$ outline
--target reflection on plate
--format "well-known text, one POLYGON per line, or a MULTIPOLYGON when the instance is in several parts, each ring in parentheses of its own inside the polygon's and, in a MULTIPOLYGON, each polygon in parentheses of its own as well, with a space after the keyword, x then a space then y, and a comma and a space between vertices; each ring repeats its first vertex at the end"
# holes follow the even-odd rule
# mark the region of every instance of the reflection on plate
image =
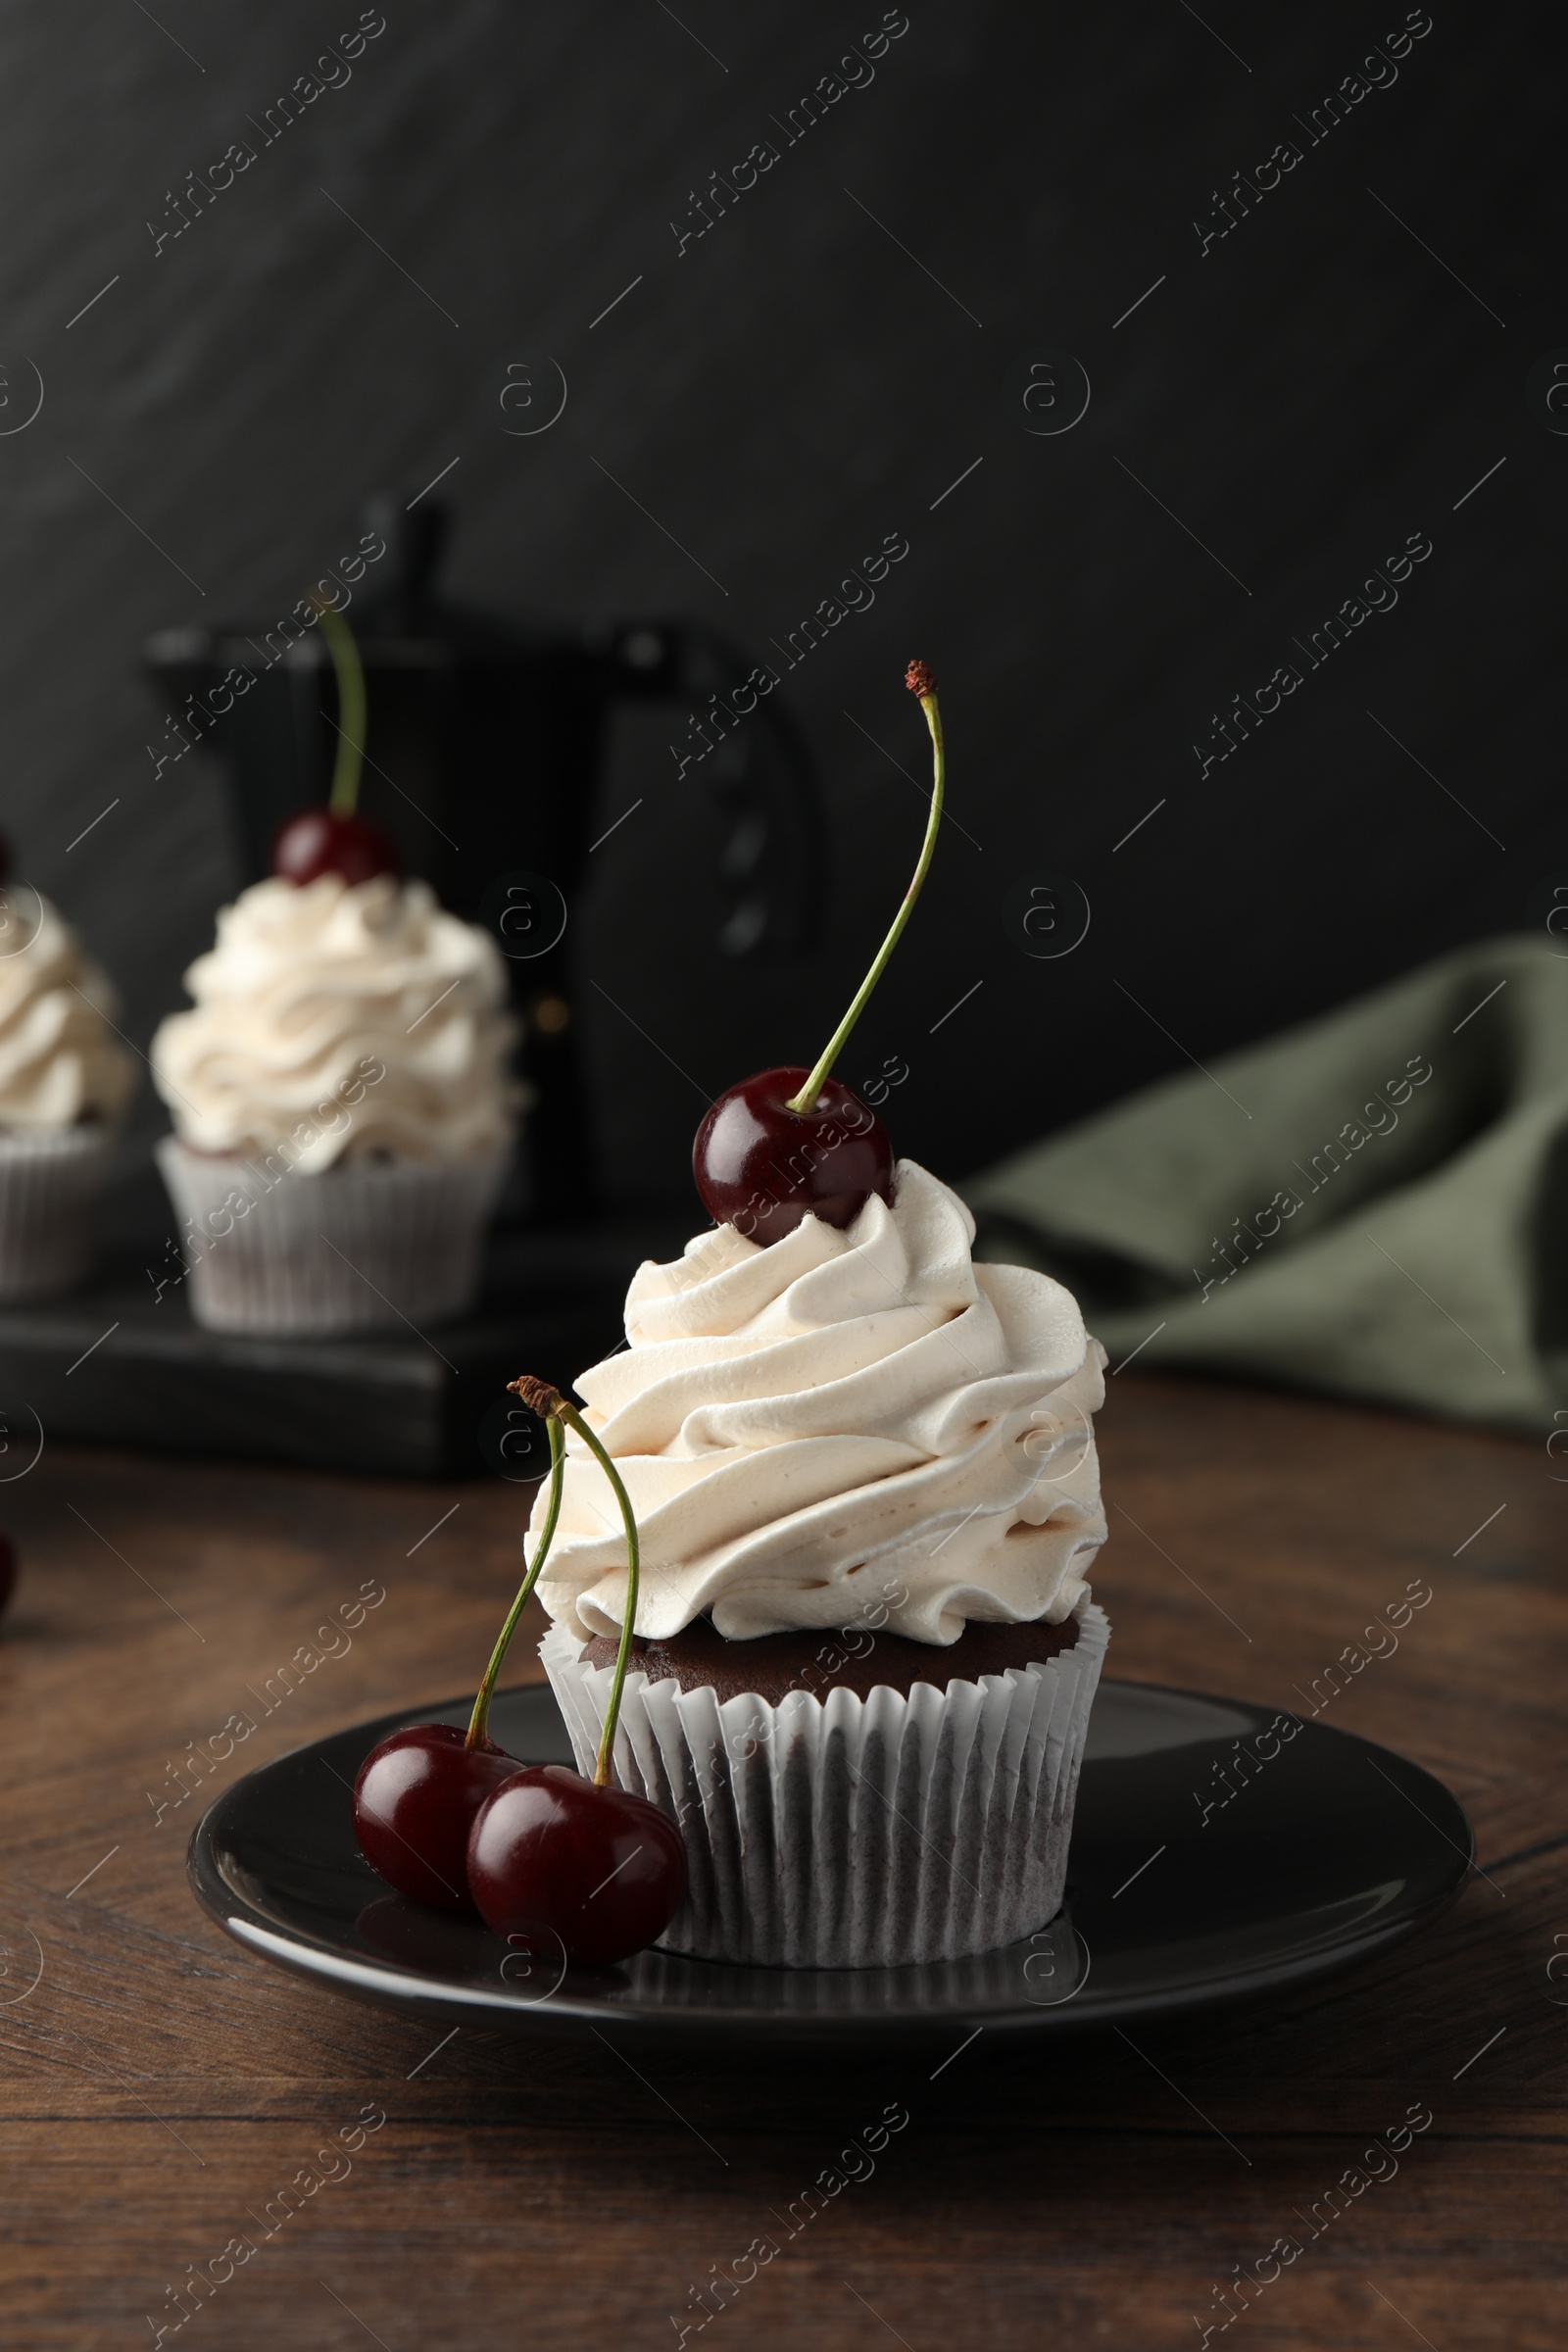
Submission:
MULTIPOLYGON (((1049 1927, 1021 1942, 966 1960, 868 1971, 734 1968, 650 1950, 612 1970, 567 1971, 559 1954, 490 1935, 479 1923, 427 1911, 391 1892, 358 1854, 348 1794, 363 1755, 400 1722, 467 1720, 468 1700, 406 1711, 320 1740, 245 1777, 214 1804, 192 1837, 188 1867, 196 1895, 215 1920, 249 1948, 327 1986, 374 2002, 484 2027, 567 2034, 606 2023, 692 2034, 801 2040, 947 2034, 956 2025, 1032 2032, 1151 2015, 1296 1983, 1374 1952, 1431 1918, 1463 1885, 1473 1850, 1468 1821, 1450 1792, 1413 1763, 1348 1734, 1306 1722, 1282 1739, 1279 1715, 1244 1703, 1110 1681, 1098 1693, 1079 1791, 1065 1909, 1049 1927)), ((570 1743, 547 1687, 503 1693, 491 1714, 491 1733, 522 1760, 570 1762, 570 1743)))

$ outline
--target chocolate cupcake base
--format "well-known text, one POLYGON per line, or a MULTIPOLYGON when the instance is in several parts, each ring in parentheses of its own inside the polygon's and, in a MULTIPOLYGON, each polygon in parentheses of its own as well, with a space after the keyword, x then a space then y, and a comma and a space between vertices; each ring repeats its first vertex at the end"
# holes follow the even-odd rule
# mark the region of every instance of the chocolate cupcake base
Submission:
MULTIPOLYGON (((730 1643, 706 1628, 668 1644, 644 1643, 627 1680, 613 1761, 619 1784, 648 1797, 680 1824, 688 1852, 689 1893, 661 1943, 690 1956, 765 1965, 865 1967, 962 1957, 1018 1939, 1045 1926, 1060 1905, 1083 1740, 1110 1629, 1102 1611, 1087 1600, 1062 1627, 970 1627, 969 1677, 956 1672, 956 1653, 879 1634, 862 1659, 850 1659, 820 1686, 803 1678, 844 1649, 853 1637, 804 1636, 805 1657, 790 1635, 730 1643), (1033 1655, 994 1665, 995 1645, 1015 1641, 1033 1655)), ((582 1769, 590 1771, 612 1680, 612 1660, 556 1625, 540 1648, 582 1769)))
MULTIPOLYGON (((892 1634, 853 1628, 840 1632, 798 1630, 734 1642, 720 1635, 706 1616, 666 1640, 634 1639, 627 1672, 642 1672, 651 1684, 673 1679, 684 1691, 710 1688, 721 1701, 754 1693, 775 1706, 794 1690, 824 1699, 832 1689, 845 1688, 862 1698, 883 1686, 907 1697, 915 1682, 944 1689, 955 1680, 970 1681, 1050 1660, 1077 1642, 1079 1621, 1071 1615, 1061 1623, 990 1624, 970 1621, 953 1645, 939 1646, 892 1634)), ((592 1638, 581 1649, 580 1662, 596 1669, 614 1666, 619 1637, 592 1638)))

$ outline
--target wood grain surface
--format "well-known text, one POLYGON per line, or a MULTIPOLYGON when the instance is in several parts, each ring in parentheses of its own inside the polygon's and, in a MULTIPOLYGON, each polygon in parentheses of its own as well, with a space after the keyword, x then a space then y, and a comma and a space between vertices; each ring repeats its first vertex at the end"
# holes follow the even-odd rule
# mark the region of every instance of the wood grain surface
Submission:
POLYGON ((1284 1705, 1417 1575, 1436 1598, 1336 1702, 1329 1719, 1403 1749, 1450 1784, 1472 1814, 1483 1867, 1440 1925, 1361 1970, 1243 2008, 1168 2024, 989 2049, 984 2034, 948 2066, 921 2052, 811 2062, 453 2036, 324 1995, 239 1950, 198 1913, 184 1886, 184 1845, 204 1797, 175 1802, 178 1760, 239 1714, 259 1727, 204 1786, 364 1715, 455 1692, 474 1678, 516 1570, 525 1491, 496 1482, 452 1490, 54 1448, 4 1494, 25 1568, 0 1645, 5 1807, 0 1819, 0 2142, 4 2151, 0 2313, 8 2347, 182 2345, 327 2348, 670 2346, 699 2314, 691 2293, 745 2251, 890 2101, 907 2108, 908 2128, 689 2342, 871 2352, 879 2345, 1177 2347, 1222 2318, 1214 2288, 1259 2259, 1414 2104, 1433 2125, 1215 2340, 1280 2347, 1559 2347, 1568 2329, 1561 2235, 1568 1986, 1568 1909, 1562 1693, 1568 1626, 1561 1541, 1568 1492, 1543 1447, 1331 1405, 1131 1375, 1113 1383, 1102 1436, 1112 1533, 1095 1586, 1114 1620, 1113 1671, 1284 1705), (262 2244, 183 2324, 172 2292, 244 2235, 262 2244), (256 2217, 310 2167, 319 2184, 267 2239, 256 2217), (367 1588, 386 1593, 342 1640, 318 1634, 367 1588), (276 1671, 305 1644, 322 1660, 286 1696, 276 1671))

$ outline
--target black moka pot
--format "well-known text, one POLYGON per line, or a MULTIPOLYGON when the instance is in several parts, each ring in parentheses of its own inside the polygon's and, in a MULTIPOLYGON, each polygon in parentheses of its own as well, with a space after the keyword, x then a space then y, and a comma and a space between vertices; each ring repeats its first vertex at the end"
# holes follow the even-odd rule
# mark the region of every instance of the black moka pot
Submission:
MULTIPOLYGON (((728 910, 714 946, 731 958, 801 949, 814 930, 821 821, 814 776, 802 738, 775 702, 756 696, 742 724, 733 710, 754 664, 731 643, 698 623, 638 620, 585 632, 525 630, 442 601, 433 583, 448 525, 445 510, 381 493, 366 506, 363 567, 347 608, 367 676, 368 726, 360 807, 394 838, 407 873, 426 879, 449 910, 487 926, 508 958, 514 1000, 526 1023, 519 1065, 537 1093, 525 1124, 526 1199, 534 1217, 579 1216, 597 1196, 576 1034, 572 905, 601 819, 597 789, 606 716, 618 697, 686 705, 698 787, 715 793, 729 820, 719 862, 728 910), (720 721, 702 717, 719 695, 720 721)), ((247 882, 266 875, 275 829, 302 805, 325 800, 337 744, 335 685, 327 652, 305 605, 288 623, 169 629, 148 639, 143 656, 172 717, 173 758, 195 738, 210 743, 231 777, 247 882)))

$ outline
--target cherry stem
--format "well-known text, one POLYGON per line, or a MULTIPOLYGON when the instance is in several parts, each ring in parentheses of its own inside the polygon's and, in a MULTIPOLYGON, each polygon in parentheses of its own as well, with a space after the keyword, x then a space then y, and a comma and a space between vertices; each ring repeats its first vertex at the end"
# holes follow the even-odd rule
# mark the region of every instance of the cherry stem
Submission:
POLYGON ((945 753, 941 719, 934 680, 921 688, 913 683, 914 672, 921 669, 921 664, 911 664, 910 689, 917 692, 932 740, 934 780, 926 834, 915 871, 891 927, 860 987, 844 1017, 799 1093, 788 1100, 787 1108, 803 1116, 812 1109, 823 1085, 883 972, 907 922, 931 863, 944 802, 945 780, 945 753))
POLYGON ((319 600, 317 607, 322 634, 333 665, 338 695, 337 751, 328 802, 329 813, 340 818, 355 814, 362 773, 367 723, 367 696, 363 665, 353 632, 336 609, 319 600))
POLYGON ((524 1375, 509 1387, 548 1421, 564 1423, 582 1439, 605 1472, 615 1494, 622 1518, 627 1551, 627 1580, 622 1622, 610 1700, 604 1721, 592 1785, 599 1788, 609 1785, 612 1752, 637 1612, 640 1573, 640 1548, 635 1514, 622 1481, 610 1455, 578 1410, 550 1385, 524 1375))
POLYGON ((474 1703, 465 1742, 465 1748, 492 1747, 487 1732, 488 1716, 495 1685, 523 1609, 534 1589, 552 1544, 560 1514, 564 1478, 564 1446, 559 1422, 552 1417, 547 1424, 551 1454, 550 1491, 545 1524, 534 1556, 501 1630, 474 1703))

